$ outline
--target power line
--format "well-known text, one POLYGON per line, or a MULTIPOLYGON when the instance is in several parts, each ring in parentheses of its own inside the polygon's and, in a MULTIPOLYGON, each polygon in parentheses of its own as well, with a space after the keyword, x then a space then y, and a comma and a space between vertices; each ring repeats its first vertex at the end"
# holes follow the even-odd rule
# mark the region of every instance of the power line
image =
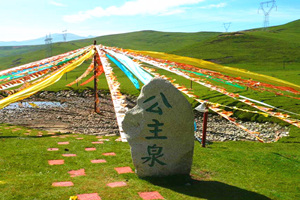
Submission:
MULTIPOLYGON (((199 25, 202 25, 209 24, 211 29, 211 23, 209 22, 196 22, 193 24, 189 24, 184 22, 190 22, 190 20, 184 20, 176 21, 173 20, 169 21, 153 23, 144 23, 141 25, 144 27, 138 26, 140 27, 138 28, 135 27, 137 26, 131 23, 132 24, 123 23, 126 24, 126 28, 129 28, 130 31, 143 30, 172 30, 172 29, 188 27, 195 26, 197 29, 199 25), (159 26, 159 28, 153 28, 153 27, 149 29, 148 27, 147 28, 143 28, 146 26, 155 26, 153 25, 164 25, 163 27, 159 26), (183 25, 179 25, 178 23, 183 23, 183 25)), ((213 26, 213 28, 218 29, 220 28, 217 26, 213 26)))
POLYGON ((264 14, 264 22, 263 24, 265 31, 269 25, 269 17, 270 13, 275 6, 277 11, 277 8, 276 1, 274 0, 270 1, 262 2, 261 1, 260 6, 258 10, 258 14, 260 10, 262 10, 264 14))
MULTIPOLYGON (((208 24, 206 23, 196 23, 194 24, 189 24, 180 26, 166 27, 165 27, 159 29, 166 30, 170 30, 178 28, 181 28, 194 26, 198 28, 199 25, 208 24)), ((218 28, 218 26, 214 26, 214 28, 218 28)), ((155 29, 157 30, 160 28, 155 29)))

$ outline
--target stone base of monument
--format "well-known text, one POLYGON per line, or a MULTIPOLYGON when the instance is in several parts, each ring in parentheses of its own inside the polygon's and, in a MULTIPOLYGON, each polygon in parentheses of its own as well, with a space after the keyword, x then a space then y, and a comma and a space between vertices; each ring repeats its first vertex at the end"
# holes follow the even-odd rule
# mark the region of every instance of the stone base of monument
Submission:
POLYGON ((176 175, 188 175, 191 169, 194 145, 194 117, 190 103, 187 100, 170 82, 160 78, 154 78, 146 85, 142 89, 137 101, 137 105, 132 109, 127 111, 122 125, 131 148, 132 159, 138 176, 143 177, 154 176, 158 177, 176 175))

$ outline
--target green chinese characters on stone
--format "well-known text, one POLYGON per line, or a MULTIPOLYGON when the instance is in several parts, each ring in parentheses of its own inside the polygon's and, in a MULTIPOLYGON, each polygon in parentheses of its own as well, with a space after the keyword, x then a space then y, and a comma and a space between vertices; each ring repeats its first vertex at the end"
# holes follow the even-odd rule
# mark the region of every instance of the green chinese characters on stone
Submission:
MULTIPOLYGON (((151 112, 156 113, 160 115, 164 114, 163 113, 163 112, 161 108, 158 103, 159 102, 155 102, 155 103, 150 106, 150 107, 146 109, 147 112, 151 112)), ((172 108, 172 107, 163 93, 160 93, 160 95, 164 104, 167 108, 172 108)), ((143 102, 143 103, 147 103, 147 102, 151 101, 156 98, 156 96, 152 96, 150 97, 143 102)))
POLYGON ((148 154, 148 157, 143 157, 140 159, 146 160, 142 163, 144 164, 150 162, 149 166, 152 167, 157 163, 161 165, 165 165, 167 164, 158 159, 159 158, 163 156, 165 154, 162 154, 163 147, 157 147, 155 143, 153 146, 148 146, 147 150, 148 154))
POLYGON ((160 136, 157 134, 163 130, 158 127, 163 126, 164 126, 164 123, 160 123, 158 120, 154 119, 151 120, 155 123, 153 124, 147 124, 147 126, 153 128, 153 130, 148 131, 155 134, 153 135, 155 136, 150 136, 144 137, 147 139, 167 139, 167 137, 165 136, 160 136))

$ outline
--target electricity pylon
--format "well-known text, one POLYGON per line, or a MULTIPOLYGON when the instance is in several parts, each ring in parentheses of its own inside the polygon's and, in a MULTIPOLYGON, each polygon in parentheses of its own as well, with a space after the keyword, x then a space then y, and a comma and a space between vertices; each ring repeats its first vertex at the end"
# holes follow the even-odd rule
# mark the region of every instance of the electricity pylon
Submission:
POLYGON ((51 57, 52 55, 52 38, 50 33, 49 36, 47 34, 45 39, 46 51, 46 57, 51 57))
POLYGON ((223 23, 224 27, 226 32, 228 32, 229 29, 231 25, 231 22, 227 22, 229 23, 223 23))
POLYGON ((265 18, 264 16, 264 29, 266 30, 269 25, 269 17, 270 13, 272 10, 272 9, 276 7, 276 11, 277 9, 276 1, 274 0, 270 1, 262 2, 261 1, 260 6, 258 10, 258 14, 260 10, 262 10, 264 14, 265 18))
POLYGON ((63 35, 62 33, 63 37, 65 43, 67 40, 67 30, 64 30, 62 31, 63 35))

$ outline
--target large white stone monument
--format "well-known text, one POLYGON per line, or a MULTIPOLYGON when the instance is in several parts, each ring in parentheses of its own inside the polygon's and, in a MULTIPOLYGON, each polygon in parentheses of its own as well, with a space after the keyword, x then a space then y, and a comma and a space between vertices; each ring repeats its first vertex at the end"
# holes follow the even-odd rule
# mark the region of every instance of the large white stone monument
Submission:
POLYGON ((153 78, 148 84, 143 87, 136 106, 127 112, 122 125, 131 148, 132 157, 136 172, 139 177, 155 176, 184 175, 188 175, 191 169, 194 144, 194 117, 190 103, 186 99, 170 82, 160 78, 153 78))

